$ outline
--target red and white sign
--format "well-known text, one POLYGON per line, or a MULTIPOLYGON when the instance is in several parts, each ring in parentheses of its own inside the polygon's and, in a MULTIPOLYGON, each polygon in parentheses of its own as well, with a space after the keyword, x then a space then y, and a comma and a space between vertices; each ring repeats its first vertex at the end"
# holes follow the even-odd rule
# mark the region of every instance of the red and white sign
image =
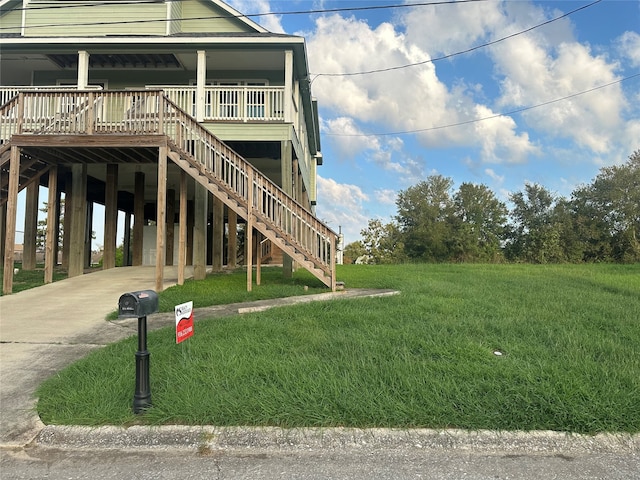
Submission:
POLYGON ((193 336, 193 301, 175 306, 176 332, 176 343, 178 344, 190 337, 193 336))

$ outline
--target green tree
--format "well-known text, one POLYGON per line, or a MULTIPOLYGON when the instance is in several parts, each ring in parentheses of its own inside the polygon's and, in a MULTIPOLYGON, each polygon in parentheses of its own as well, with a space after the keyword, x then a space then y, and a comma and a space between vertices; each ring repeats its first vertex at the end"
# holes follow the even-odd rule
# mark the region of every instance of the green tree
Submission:
POLYGON ((515 206, 510 213, 512 224, 509 236, 509 241, 506 248, 507 258, 534 263, 547 263, 564 261, 564 255, 560 243, 560 225, 555 216, 556 198, 550 191, 538 184, 526 183, 524 192, 517 192, 509 196, 515 206))
POLYGON ((453 218, 454 226, 451 240, 453 257, 460 261, 495 261, 501 257, 501 243, 505 234, 508 210, 505 204, 497 199, 494 193, 487 186, 468 183, 463 183, 453 197, 453 218))
POLYGON ((398 194, 396 204, 398 209, 396 219, 403 243, 406 256, 411 259, 426 261, 446 261, 451 258, 450 241, 452 235, 452 227, 451 216, 453 212, 453 203, 450 193, 453 181, 440 175, 434 175, 398 194))
POLYGON ((369 263, 380 264, 397 263, 404 260, 404 250, 400 233, 397 226, 393 223, 384 224, 378 219, 369 220, 367 227, 360 232, 363 238, 362 243, 364 247, 365 253, 369 258, 369 263))
MULTIPOLYGON (((36 243, 37 250, 44 250, 46 241, 47 223, 48 203, 44 202, 40 212, 45 213, 45 218, 37 222, 36 243)), ((60 199, 60 215, 58 219, 58 245, 62 244, 64 233, 64 225, 63 221, 64 215, 64 208, 65 206, 64 199, 60 199)))
POLYGON ((572 193, 573 206, 588 247, 586 251, 587 259, 600 260, 612 260, 622 262, 640 262, 640 150, 636 150, 625 164, 602 168, 592 183, 577 189, 572 193))
POLYGON ((360 241, 356 241, 350 243, 346 245, 343 253, 344 255, 344 264, 353 264, 359 258, 366 255, 366 250, 364 244, 360 241))

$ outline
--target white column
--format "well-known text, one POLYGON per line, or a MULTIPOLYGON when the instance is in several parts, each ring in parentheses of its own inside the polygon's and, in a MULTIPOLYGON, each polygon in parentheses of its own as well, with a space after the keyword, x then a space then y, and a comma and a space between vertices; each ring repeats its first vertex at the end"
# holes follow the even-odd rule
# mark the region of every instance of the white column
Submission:
POLYGON ((200 122, 204 121, 205 109, 205 95, 206 73, 206 52, 200 49, 197 53, 196 100, 196 120, 200 122))
POLYGON ((288 49, 285 53, 285 83, 284 102, 285 122, 289 123, 292 122, 293 116, 293 104, 292 100, 293 90, 293 51, 288 49))
POLYGON ((85 51, 78 51, 78 70, 77 87, 79 90, 86 89, 88 85, 89 58, 89 53, 85 51))

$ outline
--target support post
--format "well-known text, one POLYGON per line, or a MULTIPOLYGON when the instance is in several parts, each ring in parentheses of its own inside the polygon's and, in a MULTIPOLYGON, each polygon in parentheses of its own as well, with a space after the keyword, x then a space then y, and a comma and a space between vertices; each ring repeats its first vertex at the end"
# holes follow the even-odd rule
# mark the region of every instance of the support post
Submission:
POLYGON ((228 267, 233 269, 236 268, 237 262, 237 216, 236 212, 231 209, 228 209, 228 244, 227 263, 228 267))
POLYGON ((12 293, 14 269, 14 257, 16 224, 17 202, 19 183, 20 155, 20 148, 12 146, 10 156, 9 178, 7 204, 7 215, 5 236, 5 240, 3 288, 3 294, 7 295, 12 293))
POLYGON ((5 235, 6 231, 7 209, 6 203, 0 206, 0 258, 4 258, 6 240, 5 235))
POLYGON ((57 255, 58 243, 57 238, 58 230, 57 226, 58 222, 58 209, 57 174, 58 166, 53 166, 49 171, 48 189, 47 218, 47 224, 45 253, 44 283, 52 283, 54 269, 57 262, 57 255))
POLYGON ((293 122, 293 50, 285 50, 285 63, 284 68, 285 76, 284 81, 285 85, 284 98, 284 119, 285 123, 289 123, 293 122))
POLYGON ((165 261, 165 265, 170 266, 174 265, 175 230, 175 200, 176 192, 172 189, 167 189, 166 208, 166 238, 165 261))
POLYGON ((133 239, 132 252, 132 266, 141 266, 143 263, 143 243, 144 221, 144 207, 145 203, 144 199, 145 189, 145 176, 143 172, 135 172, 134 209, 133 239))
POLYGON ((196 182, 195 189, 194 222, 193 256, 194 276, 194 280, 203 280, 206 276, 207 241, 206 237, 207 223, 207 212, 208 192, 203 186, 196 182))
POLYGON ((87 220, 87 203, 86 199, 87 185, 87 165, 74 164, 71 168, 72 170, 72 209, 70 213, 71 227, 69 242, 69 259, 68 276, 72 277, 84 274, 84 266, 85 258, 84 254, 85 246, 85 231, 87 220))
POLYGON ((163 146, 159 148, 158 165, 157 198, 157 217, 156 256, 156 291, 163 291, 164 278, 166 227, 166 209, 167 187, 167 147, 163 146))
POLYGON ((187 242, 187 178, 185 170, 180 170, 179 213, 179 233, 178 252, 179 256, 178 263, 178 284, 183 286, 185 279, 185 273, 187 242))
POLYGON ((89 56, 89 53, 85 51, 78 51, 78 69, 77 88, 80 90, 86 89, 88 85, 89 56))
POLYGON ((206 72, 206 52, 200 49, 197 53, 196 91, 196 120, 201 123, 204 119, 205 109, 205 94, 206 72))
POLYGON ((26 191, 25 216, 23 242, 23 250, 22 269, 29 271, 33 271, 36 267, 37 233, 39 193, 39 182, 34 181, 27 186, 26 191))
POLYGON ((84 248, 84 268, 91 268, 92 250, 92 244, 93 222, 93 214, 94 206, 93 202, 85 201, 86 207, 86 212, 85 221, 86 223, 84 233, 85 231, 84 248))
POLYGON ((118 177, 118 164, 108 164, 106 167, 105 206, 104 225, 104 240, 103 263, 103 269, 115 268, 115 264, 117 236, 117 222, 118 218, 117 201, 118 177))
POLYGON ((131 213, 126 211, 125 216, 124 228, 123 251, 123 266, 131 266, 131 213))
POLYGON ((69 265, 70 248, 71 228, 71 221, 73 205, 73 189, 72 174, 68 172, 65 176, 64 185, 65 183, 64 216, 63 221, 64 225, 63 230, 62 261, 62 267, 68 271, 69 265))
POLYGON ((247 290, 248 292, 252 291, 252 271, 253 267, 252 263, 253 247, 253 170, 249 169, 247 173, 247 213, 248 211, 246 222, 245 240, 247 277, 247 290))
POLYGON ((213 225, 212 232, 213 230, 212 249, 212 269, 217 272, 222 271, 223 265, 223 254, 224 232, 224 203, 215 196, 213 199, 213 225))

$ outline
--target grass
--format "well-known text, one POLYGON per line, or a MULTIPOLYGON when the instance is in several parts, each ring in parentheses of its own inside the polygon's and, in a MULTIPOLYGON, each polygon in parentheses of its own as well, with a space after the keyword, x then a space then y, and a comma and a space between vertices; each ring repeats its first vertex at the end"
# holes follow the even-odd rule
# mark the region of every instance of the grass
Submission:
MULTIPOLYGON (((176 346, 173 328, 150 333, 152 408, 137 417, 131 411, 134 387, 136 338, 131 338, 96 352, 45 382, 38 391, 38 410, 45 424, 184 424, 306 426, 412 427, 517 430, 551 430, 583 433, 640 431, 640 265, 404 265, 396 266, 343 266, 338 274, 348 287, 396 288, 402 292, 399 296, 297 305, 249 315, 197 322, 193 338, 176 346)), ((190 300, 177 291, 171 292, 179 302, 190 300)))
MULTIPOLYGON (((35 270, 30 271, 22 269, 22 263, 15 263, 15 266, 18 270, 13 279, 13 293, 14 293, 44 285, 44 264, 39 264, 37 265, 35 270)), ((53 282, 67 278, 67 271, 59 267, 55 267, 53 275, 53 282)), ((3 269, 0 269, 0 284, 3 280, 3 269)), ((4 294, 0 291, 0 297, 4 294)))
MULTIPOLYGON (((171 287, 159 293, 159 312, 173 312, 175 306, 187 301, 193 301, 196 308, 217 305, 223 305, 243 302, 327 292, 326 286, 305 271, 298 271, 290 278, 285 278, 280 267, 262 267, 261 280, 261 286, 255 285, 255 271, 253 279, 254 283, 251 293, 246 291, 246 270, 240 269, 231 272, 215 273, 209 274, 204 281, 186 280, 184 285, 171 287)), ((118 311, 113 311, 107 316, 107 320, 114 320, 118 318, 118 311)))

